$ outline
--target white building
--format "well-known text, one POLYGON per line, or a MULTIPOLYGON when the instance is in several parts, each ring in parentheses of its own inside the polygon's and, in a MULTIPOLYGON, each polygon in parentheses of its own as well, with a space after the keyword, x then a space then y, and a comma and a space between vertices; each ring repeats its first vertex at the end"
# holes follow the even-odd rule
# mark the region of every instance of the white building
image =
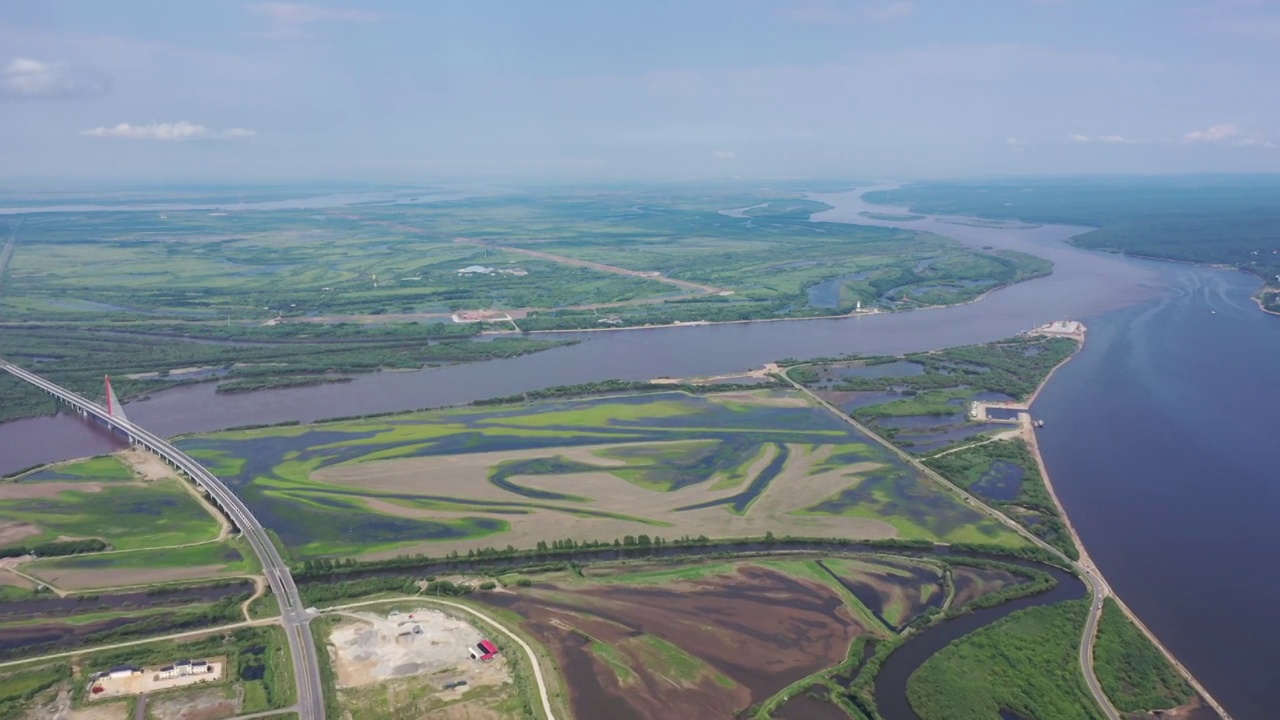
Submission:
POLYGON ((177 662, 170 666, 165 666, 160 669, 156 676, 157 679, 169 679, 209 673, 213 670, 212 666, 205 660, 183 660, 177 662))

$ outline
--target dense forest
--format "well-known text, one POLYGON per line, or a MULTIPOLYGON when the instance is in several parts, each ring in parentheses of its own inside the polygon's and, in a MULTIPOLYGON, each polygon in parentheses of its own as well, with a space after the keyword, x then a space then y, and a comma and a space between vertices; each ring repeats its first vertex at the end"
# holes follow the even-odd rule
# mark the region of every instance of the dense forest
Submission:
POLYGON ((1280 176, 1197 175, 1165 177, 1097 177, 1062 179, 1034 179, 915 185, 904 188, 870 193, 865 198, 872 202, 909 206, 913 212, 968 215, 1003 220, 1080 225, 1098 228, 1070 240, 1081 247, 1190 262, 1230 265, 1257 274, 1272 283, 1280 283, 1280 176))

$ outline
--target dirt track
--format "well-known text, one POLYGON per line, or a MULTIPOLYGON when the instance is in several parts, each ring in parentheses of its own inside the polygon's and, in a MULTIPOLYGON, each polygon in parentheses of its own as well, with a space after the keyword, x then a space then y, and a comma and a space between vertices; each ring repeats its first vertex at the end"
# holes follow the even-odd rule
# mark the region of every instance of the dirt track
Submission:
POLYGON ((224 572, 221 565, 162 568, 72 568, 47 570, 32 568, 32 572, 40 579, 65 590, 83 590, 112 587, 134 586, 195 579, 212 578, 243 574, 236 572, 224 572))
POLYGON ((561 264, 592 269, 599 271, 650 280, 705 294, 714 294, 722 292, 721 288, 714 287, 634 270, 522 248, 491 244, 481 240, 465 238, 456 238, 455 242, 475 245, 524 255, 561 264))

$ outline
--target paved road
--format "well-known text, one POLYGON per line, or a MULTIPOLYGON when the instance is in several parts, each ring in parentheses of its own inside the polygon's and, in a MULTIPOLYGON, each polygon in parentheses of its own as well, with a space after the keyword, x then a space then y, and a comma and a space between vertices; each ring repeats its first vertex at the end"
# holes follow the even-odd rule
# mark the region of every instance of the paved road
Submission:
POLYGON ((105 408, 0 358, 0 369, 28 382, 97 417, 184 472, 208 491, 211 497, 248 540, 262 564, 264 573, 280 605, 282 623, 293 661, 298 694, 298 709, 301 720, 321 720, 324 716, 324 705, 317 654, 309 626, 310 615, 306 612, 287 565, 263 528, 245 505, 214 475, 197 462, 162 438, 125 419, 109 415, 105 408))
POLYGON ((1096 703, 1109 720, 1123 720, 1101 687, 1093 667, 1093 649, 1097 626, 1107 591, 1107 586, 1094 566, 1071 561, 1060 551, 1034 535, 1011 519, 940 475, 917 459, 886 440, 807 388, 791 379, 785 372, 779 374, 795 388, 864 434, 891 451, 901 459, 927 476, 956 494, 968 504, 996 519, 1036 545, 1051 552, 1072 565, 1077 572, 1085 577, 1092 594, 1090 611, 1086 621, 1080 649, 1080 663, 1082 672, 1096 703))
POLYGON ((22 223, 21 217, 14 225, 8 240, 0 251, 0 283, 2 283, 4 273, 16 247, 18 232, 22 223))
POLYGON ((78 648, 71 650, 1 662, 0 669, 15 666, 40 662, 59 658, 158 642, 166 640, 200 637, 241 628, 279 624, 277 617, 258 620, 241 622, 160 636, 155 636, 137 640, 78 648))
MULTIPOLYGON (((474 616, 491 625, 517 643, 527 655, 533 669, 535 682, 538 688, 546 720, 556 720, 543 674, 537 656, 532 649, 524 640, 492 617, 469 606, 454 602, 435 598, 412 598, 416 600, 423 600, 429 603, 447 606, 461 610, 474 616)), ((394 600, 376 600, 353 603, 327 608, 321 612, 340 612, 344 609, 393 602, 404 602, 406 598, 398 598, 394 600)))

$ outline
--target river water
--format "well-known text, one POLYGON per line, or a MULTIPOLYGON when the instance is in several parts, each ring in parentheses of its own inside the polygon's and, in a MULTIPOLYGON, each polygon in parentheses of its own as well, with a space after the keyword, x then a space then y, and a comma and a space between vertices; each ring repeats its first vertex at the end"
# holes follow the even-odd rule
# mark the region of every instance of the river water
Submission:
MULTIPOLYGON (((1280 627, 1268 612, 1280 601, 1280 576, 1267 561, 1280 555, 1280 531, 1274 522, 1280 443, 1275 442, 1279 420, 1280 318, 1260 313, 1249 298, 1259 282, 1241 273, 1083 251, 1062 242, 1085 229, 1057 225, 982 227, 954 217, 895 222, 869 220, 858 213, 887 210, 861 202, 862 191, 811 196, 836 207, 812 219, 928 230, 977 247, 1021 250, 1055 261, 1053 275, 992 292, 978 302, 947 308, 826 320, 768 322, 556 335, 583 340, 577 345, 507 360, 359 377, 352 383, 218 396, 209 385, 175 389, 127 406, 131 418, 161 434, 173 435, 245 424, 300 420, 447 405, 554 385, 613 378, 637 379, 726 373, 752 368, 783 356, 802 358, 853 352, 899 353, 998 339, 1055 319, 1081 319, 1091 327, 1087 347, 1050 382, 1033 409, 1048 422, 1040 440, 1051 475, 1073 521, 1110 583, 1238 720, 1268 716, 1280 703, 1280 686, 1270 681, 1270 669, 1280 665, 1280 627)), ((73 417, 0 423, 0 473, 40 462, 101 453, 108 441, 73 417)))

